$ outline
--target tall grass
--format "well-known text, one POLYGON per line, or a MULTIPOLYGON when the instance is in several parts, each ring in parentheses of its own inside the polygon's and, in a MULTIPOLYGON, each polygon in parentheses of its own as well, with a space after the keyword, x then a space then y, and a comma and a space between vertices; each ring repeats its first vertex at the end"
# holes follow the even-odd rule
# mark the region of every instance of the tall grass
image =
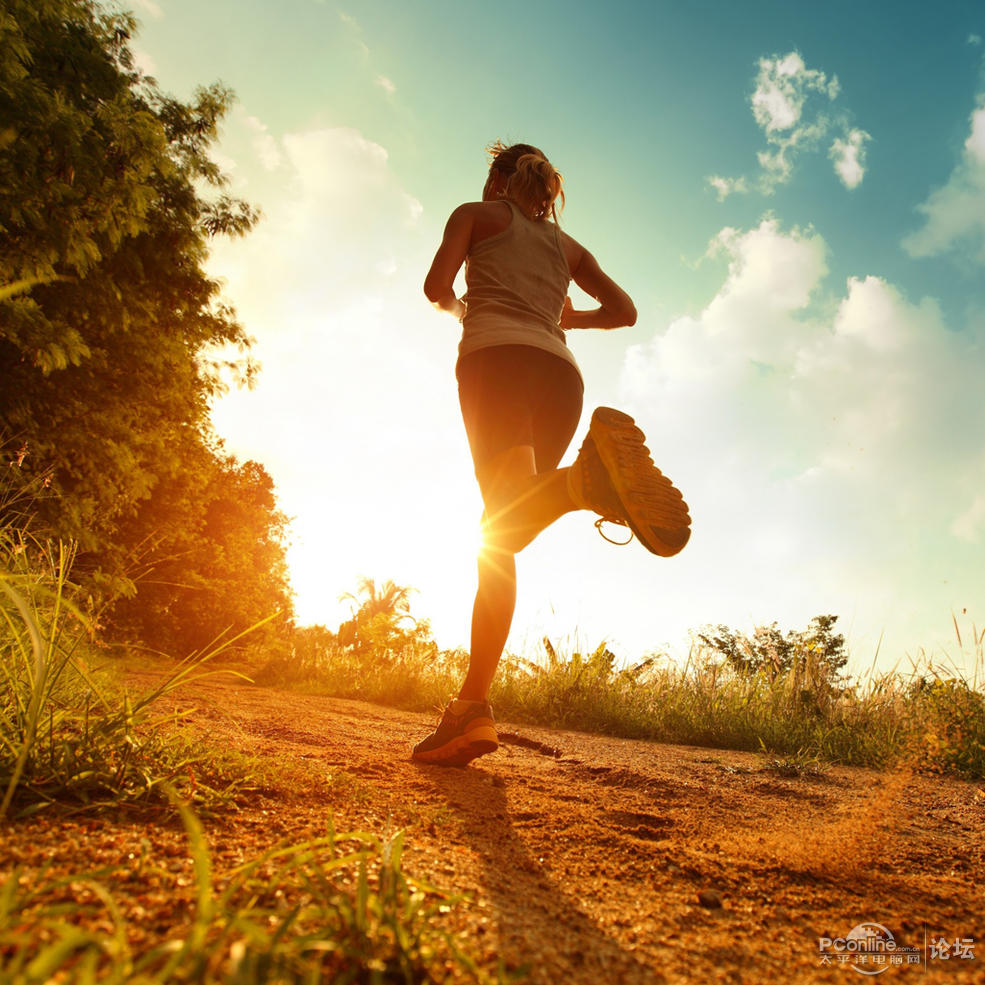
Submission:
POLYGON ((285 686, 352 699, 383 703, 409 710, 428 710, 443 706, 447 701, 452 687, 457 687, 468 666, 468 653, 463 650, 439 650, 435 643, 418 641, 405 645, 361 648, 341 646, 335 643, 317 647, 306 647, 288 656, 279 655, 265 663, 252 675, 257 683, 285 686))
POLYGON ((215 672, 203 668, 235 639, 225 640, 174 665, 159 684, 133 697, 98 670, 88 618, 72 600, 69 575, 73 552, 63 544, 51 549, 9 528, 0 531, 0 696, 0 820, 15 806, 28 813, 53 802, 69 800, 81 804, 165 801, 160 786, 170 782, 205 806, 228 802, 249 778, 227 773, 223 759, 177 730, 183 714, 156 712, 157 701, 183 684, 215 672))
MULTIPOLYGON (((694 644, 684 664, 658 657, 621 669, 604 643, 590 653, 562 654, 545 639, 543 653, 532 659, 507 654, 501 663, 490 697, 499 718, 514 722, 674 743, 767 752, 844 764, 883 767, 906 761, 913 767, 985 778, 985 702, 977 673, 969 681, 954 670, 925 661, 912 667, 909 673, 871 671, 854 680, 833 679, 825 663, 808 652, 784 674, 744 673, 733 668, 708 646, 694 644)), ((330 643, 294 664, 283 662, 266 667, 266 680, 421 711, 438 709, 458 690, 468 658, 464 651, 440 651, 432 644, 380 650, 357 650, 330 643)), ((976 632, 977 665, 981 666, 982 635, 976 632)))
POLYGON ((61 800, 89 806, 101 803, 166 802, 160 787, 168 782, 206 808, 229 802, 250 779, 243 762, 205 747, 176 728, 183 715, 156 711, 160 699, 184 683, 214 673, 206 665, 239 637, 218 640, 210 647, 170 666, 160 684, 134 696, 126 693, 104 669, 94 631, 95 617, 76 598, 77 592, 70 579, 74 550, 70 545, 46 543, 30 534, 30 508, 35 489, 19 487, 2 476, 6 486, 0 491, 0 822, 14 810, 24 815, 61 800))

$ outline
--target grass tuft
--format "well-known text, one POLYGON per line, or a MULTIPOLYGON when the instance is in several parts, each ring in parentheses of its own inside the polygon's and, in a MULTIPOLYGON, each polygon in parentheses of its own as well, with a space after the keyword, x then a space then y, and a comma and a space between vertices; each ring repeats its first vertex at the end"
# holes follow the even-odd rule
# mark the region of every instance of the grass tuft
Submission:
POLYGON ((164 941, 140 953, 131 949, 125 906, 104 887, 114 869, 50 879, 44 871, 31 876, 14 871, 0 887, 0 976, 11 985, 33 985, 51 981, 73 985, 91 982, 268 985, 332 982, 389 985, 462 980, 463 974, 480 983, 507 980, 485 976, 444 924, 446 916, 462 899, 408 875, 402 863, 403 835, 399 831, 386 839, 362 832, 335 834, 292 845, 275 847, 217 879, 200 821, 186 804, 174 798, 184 826, 194 867, 194 897, 190 917, 164 941), (74 900, 81 886, 88 891, 86 905, 74 900))

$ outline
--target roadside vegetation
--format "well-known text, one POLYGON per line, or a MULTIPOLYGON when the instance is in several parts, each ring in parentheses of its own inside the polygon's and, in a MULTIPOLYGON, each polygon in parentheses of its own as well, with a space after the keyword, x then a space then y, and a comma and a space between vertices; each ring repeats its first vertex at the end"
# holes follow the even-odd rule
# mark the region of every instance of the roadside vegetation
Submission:
MULTIPOLYGON (((632 666, 620 666, 604 642, 591 651, 563 653, 545 638, 541 654, 504 656, 490 698, 498 717, 504 721, 579 730, 632 738, 762 752, 783 762, 823 762, 876 767, 903 766, 985 779, 985 659, 982 654, 985 630, 974 627, 963 637, 955 621, 957 644, 977 669, 969 680, 952 668, 925 660, 906 669, 850 675, 844 637, 835 631, 836 616, 821 615, 803 630, 783 632, 774 624, 745 635, 721 625, 695 633, 688 658, 683 663, 658 654, 632 666)), ((257 680, 421 711, 439 710, 459 687, 468 659, 464 651, 439 650, 427 624, 414 622, 407 607, 380 608, 380 599, 388 595, 406 602, 408 590, 390 585, 381 591, 370 579, 361 584, 362 604, 336 634, 317 626, 297 630, 293 653, 273 658, 257 671, 257 680)))

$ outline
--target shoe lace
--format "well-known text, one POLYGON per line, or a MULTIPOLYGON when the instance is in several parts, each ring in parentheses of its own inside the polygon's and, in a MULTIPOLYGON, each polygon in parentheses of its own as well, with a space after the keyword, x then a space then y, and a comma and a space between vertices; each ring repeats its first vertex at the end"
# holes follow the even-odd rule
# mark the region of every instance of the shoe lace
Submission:
POLYGON ((631 529, 629 532, 629 536, 627 540, 621 541, 616 540, 608 536, 602 528, 603 524, 607 523, 628 528, 628 525, 623 520, 613 517, 599 517, 594 524, 600 535, 603 539, 612 544, 619 546, 627 546, 633 539, 634 535, 631 529))

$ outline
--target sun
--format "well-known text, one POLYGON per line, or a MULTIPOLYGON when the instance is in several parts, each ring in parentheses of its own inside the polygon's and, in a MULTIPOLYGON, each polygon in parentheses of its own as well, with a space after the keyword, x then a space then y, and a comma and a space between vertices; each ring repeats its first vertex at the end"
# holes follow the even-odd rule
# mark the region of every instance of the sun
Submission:
POLYGON ((370 577, 379 583, 392 580, 400 586, 415 589, 410 606, 414 617, 430 619, 436 626, 449 626, 456 637, 449 645, 458 645, 466 635, 475 587, 477 558, 482 547, 481 519, 482 503, 473 479, 467 473, 460 482, 408 483, 400 497, 383 509, 380 501, 366 500, 362 510, 355 509, 350 494, 337 504, 333 503, 333 490, 292 496, 285 487, 292 523, 287 558, 297 617, 300 625, 321 624, 333 631, 350 616, 351 603, 339 601, 339 596, 355 590, 359 577, 370 577))

